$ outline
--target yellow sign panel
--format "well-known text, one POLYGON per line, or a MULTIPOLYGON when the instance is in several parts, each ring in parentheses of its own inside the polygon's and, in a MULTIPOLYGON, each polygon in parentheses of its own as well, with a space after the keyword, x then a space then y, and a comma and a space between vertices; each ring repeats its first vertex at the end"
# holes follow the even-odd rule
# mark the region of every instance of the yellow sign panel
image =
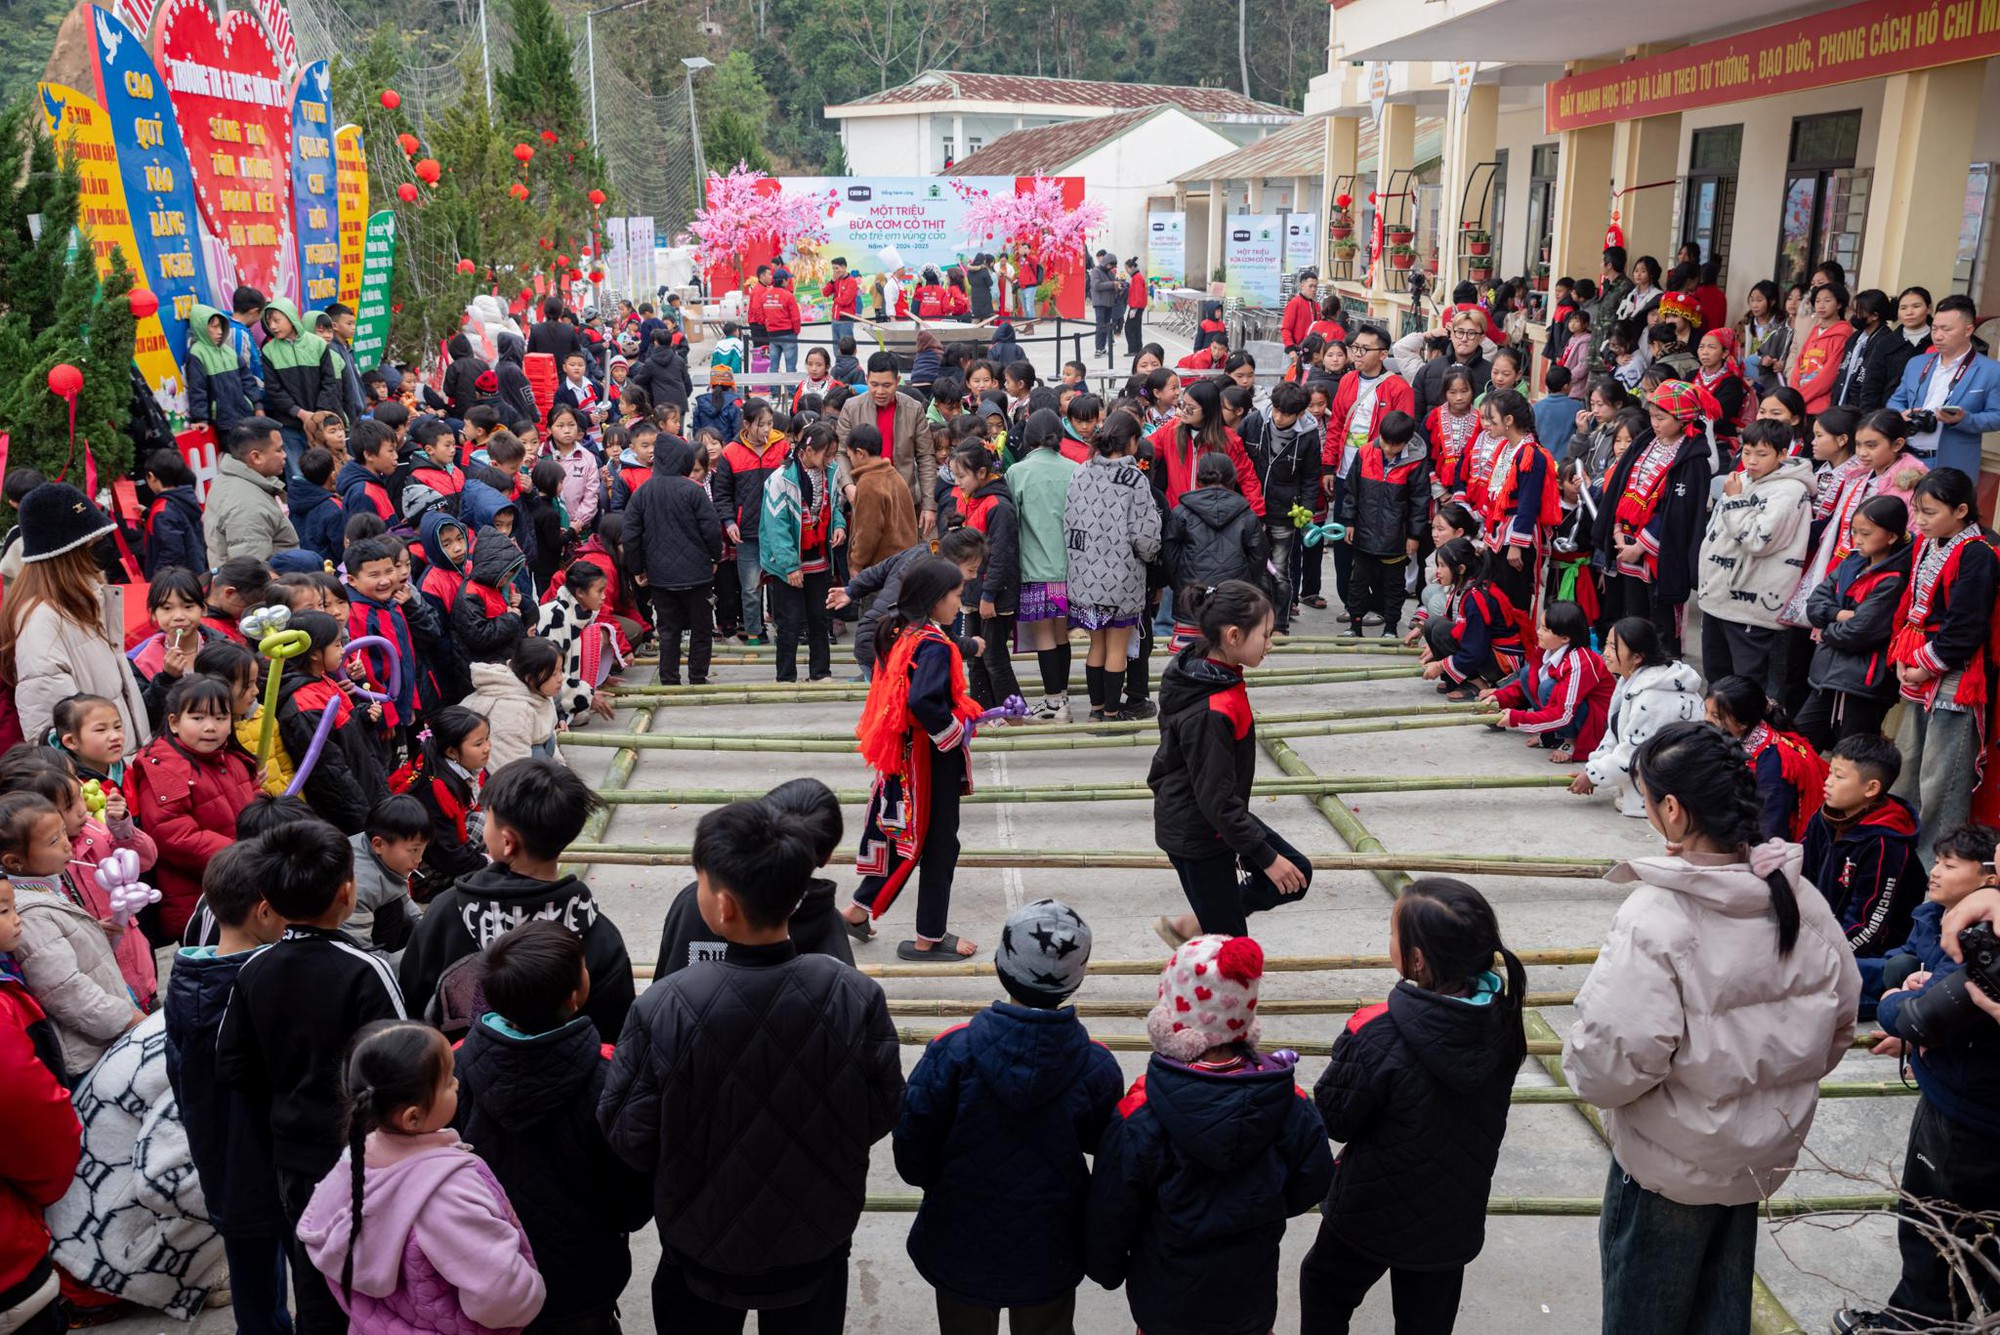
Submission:
MULTIPOLYGON (((45 123, 61 155, 76 163, 80 176, 79 229, 88 237, 100 277, 110 273, 112 252, 121 248, 136 285, 145 283, 138 244, 132 226, 109 117, 99 104, 73 87, 42 82, 38 102, 45 123)), ((134 361, 165 407, 185 411, 185 393, 179 361, 184 349, 170 348, 156 312, 137 322, 134 361)))
POLYGON ((360 127, 350 124, 339 127, 334 133, 334 146, 338 210, 339 268, 338 301, 352 309, 358 309, 361 287, 364 241, 368 216, 368 174, 360 127))

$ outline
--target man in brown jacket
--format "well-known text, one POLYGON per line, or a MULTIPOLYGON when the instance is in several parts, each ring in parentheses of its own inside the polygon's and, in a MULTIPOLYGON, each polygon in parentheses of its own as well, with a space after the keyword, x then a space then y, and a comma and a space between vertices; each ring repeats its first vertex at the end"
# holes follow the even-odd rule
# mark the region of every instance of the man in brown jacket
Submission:
MULTIPOLYGON (((885 456, 908 487, 923 537, 936 536, 936 466, 924 428, 924 407, 916 398, 899 393, 900 371, 895 355, 885 350, 874 353, 867 362, 867 393, 848 399, 836 422, 837 439, 844 448, 854 428, 865 423, 876 426, 882 433, 885 456)), ((883 546, 883 553, 897 551, 900 547, 883 546)), ((854 481, 851 473, 842 482, 851 487, 854 481)))
POLYGON ((851 511, 848 546, 850 568, 855 574, 918 542, 916 513, 910 493, 890 461, 854 438, 846 447, 844 456, 851 511))

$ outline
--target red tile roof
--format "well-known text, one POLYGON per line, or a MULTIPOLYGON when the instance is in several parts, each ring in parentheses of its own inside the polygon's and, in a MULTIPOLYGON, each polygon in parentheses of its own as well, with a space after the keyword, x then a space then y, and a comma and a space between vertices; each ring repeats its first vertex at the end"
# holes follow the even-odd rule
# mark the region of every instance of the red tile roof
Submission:
POLYGON ((1011 132, 986 145, 939 174, 968 175, 1016 175, 1049 174, 1061 170, 1088 153, 1170 108, 1164 104, 1103 116, 1011 132))
POLYGON ((1293 118, 1299 113, 1280 106, 1251 99, 1229 89, 1095 81, 928 70, 907 83, 853 101, 847 106, 918 105, 958 100, 1132 110, 1168 103, 1198 115, 1216 115, 1293 118))

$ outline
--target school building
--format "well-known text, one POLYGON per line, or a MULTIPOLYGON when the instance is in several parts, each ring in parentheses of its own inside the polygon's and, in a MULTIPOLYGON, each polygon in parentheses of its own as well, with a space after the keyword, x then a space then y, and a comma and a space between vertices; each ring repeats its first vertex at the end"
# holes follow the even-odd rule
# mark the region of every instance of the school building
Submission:
POLYGON ((1328 72, 1314 81, 1305 109, 1324 131, 1321 214, 1340 193, 1351 194, 1358 251, 1352 277, 1335 283, 1347 305, 1403 328, 1435 316, 1411 311, 1406 272, 1368 263, 1375 211, 1412 231, 1418 266, 1433 269, 1446 300, 1453 282, 1473 274, 1596 277, 1608 236, 1669 266, 1684 239, 1721 261, 1733 319, 1760 278, 1790 284, 1828 257, 1845 265, 1851 287, 1971 294, 1985 317, 2000 315, 2000 268, 1994 257, 2000 190, 2000 0, 1871 0, 1803 12, 1788 0, 1686 0, 1578 5, 1569 0, 1332 0, 1328 72), (1421 148, 1419 126, 1433 116, 1443 122, 1441 149, 1421 148))

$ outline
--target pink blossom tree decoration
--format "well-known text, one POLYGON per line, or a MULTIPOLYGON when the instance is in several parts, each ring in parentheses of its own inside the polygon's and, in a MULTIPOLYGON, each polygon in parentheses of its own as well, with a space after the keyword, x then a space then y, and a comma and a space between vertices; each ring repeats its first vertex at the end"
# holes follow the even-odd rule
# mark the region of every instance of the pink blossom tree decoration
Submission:
POLYGON ((1088 258, 1088 240, 1106 225, 1108 214, 1102 203, 1087 199, 1072 207, 1064 203, 1060 182, 1037 174, 1028 190, 1011 194, 995 194, 976 201, 966 210, 965 223, 968 241, 975 246, 986 239, 998 239, 1002 244, 1025 247, 1035 259, 1047 265, 1088 258))
POLYGON ((704 269, 726 268, 735 273, 752 246, 767 245, 775 251, 823 244, 828 236, 820 203, 813 197, 771 188, 773 179, 741 162, 727 174, 709 174, 704 207, 697 213, 689 228, 697 243, 697 259, 704 269))

